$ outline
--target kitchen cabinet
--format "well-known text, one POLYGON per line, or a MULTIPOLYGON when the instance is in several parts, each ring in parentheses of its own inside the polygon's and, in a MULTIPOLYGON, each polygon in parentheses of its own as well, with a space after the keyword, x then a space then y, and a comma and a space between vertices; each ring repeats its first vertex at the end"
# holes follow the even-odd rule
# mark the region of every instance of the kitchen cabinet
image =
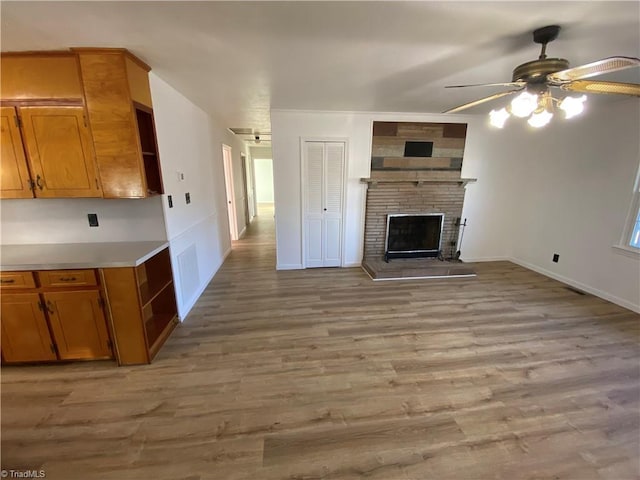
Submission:
POLYGON ((40 298, 38 293, 3 293, 0 297, 1 308, 0 313, 2 358, 4 362, 24 362, 55 361, 57 357, 54 345, 50 334, 40 298))
POLYGON ((76 197, 143 198, 163 193, 163 189, 148 75, 149 67, 125 49, 93 48, 78 48, 64 52, 3 53, 1 57, 2 133, 2 172, 0 178, 0 198, 71 198, 76 197))
POLYGON ((43 293, 43 299, 60 360, 111 358, 111 345, 108 334, 102 304, 102 300, 98 291, 66 291, 43 293))
POLYGON ((105 49, 75 48, 78 55, 87 108, 92 129, 95 149, 105 198, 142 198, 164 193, 163 190, 148 75, 151 68, 124 49, 105 49))
POLYGON ((2 329, 2 363, 82 360, 115 358, 119 365, 150 364, 179 322, 171 262, 168 244, 162 241, 83 244, 6 245, 3 249, 0 276, 0 296, 3 302, 0 312, 0 325, 2 329))
POLYGON ((0 140, 1 149, 0 162, 0 198, 31 198, 34 196, 33 191, 33 186, 28 168, 18 124, 18 117, 16 111, 13 107, 1 107, 0 122, 1 137, 0 140))
POLYGON ((114 341, 118 354, 118 360, 121 365, 150 363, 177 324, 177 308, 169 253, 169 249, 164 249, 137 267, 107 268, 101 270, 113 325, 114 341))
POLYGON ((25 106, 15 108, 11 107, 2 107, 2 129, 3 145, 1 198, 51 198, 102 197, 94 160, 93 146, 83 106, 25 106), (17 126, 21 126, 22 136, 17 126))
POLYGON ((22 272, 1 272, 0 277, 0 288, 2 308, 0 312, 0 322, 2 329, 2 358, 4 363, 31 362, 66 360, 87 360, 112 358, 113 354, 103 306, 103 302, 95 270, 87 270, 22 272))

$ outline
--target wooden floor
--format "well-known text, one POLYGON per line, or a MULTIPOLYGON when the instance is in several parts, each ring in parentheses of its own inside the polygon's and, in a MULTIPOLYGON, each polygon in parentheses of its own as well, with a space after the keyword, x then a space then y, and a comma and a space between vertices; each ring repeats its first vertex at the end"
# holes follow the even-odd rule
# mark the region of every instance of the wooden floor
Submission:
POLYGON ((479 264, 475 278, 373 283, 361 269, 321 269, 275 272, 272 217, 264 214, 233 251, 184 323, 179 326, 151 366, 117 368, 108 362, 2 369, 2 468, 45 470, 47 480, 125 480, 418 479, 637 479, 640 475, 640 316, 590 295, 579 295, 555 281, 506 262, 479 264))

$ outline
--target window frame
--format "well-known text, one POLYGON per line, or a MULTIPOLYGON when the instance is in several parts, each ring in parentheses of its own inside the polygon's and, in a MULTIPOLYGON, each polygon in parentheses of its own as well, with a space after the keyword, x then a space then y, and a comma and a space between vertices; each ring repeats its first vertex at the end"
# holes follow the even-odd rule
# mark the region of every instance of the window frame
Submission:
POLYGON ((631 202, 626 219, 621 237, 618 245, 614 245, 615 248, 625 254, 640 258, 640 247, 631 246, 631 237, 634 231, 637 221, 640 220, 640 159, 636 176, 631 202))

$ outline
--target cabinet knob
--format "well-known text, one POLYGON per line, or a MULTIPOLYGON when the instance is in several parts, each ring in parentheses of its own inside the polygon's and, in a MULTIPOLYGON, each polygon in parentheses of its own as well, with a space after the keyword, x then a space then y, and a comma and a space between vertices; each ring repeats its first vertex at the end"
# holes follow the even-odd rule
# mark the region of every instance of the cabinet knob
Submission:
POLYGON ((3 284, 11 284, 15 283, 15 279, 0 279, 0 283, 3 284))
POLYGON ((47 311, 52 314, 54 313, 53 307, 53 303, 52 305, 51 301, 47 301, 46 304, 47 311))
POLYGON ((36 182, 36 184, 40 190, 44 190, 43 189, 42 177, 39 175, 37 175, 36 182))

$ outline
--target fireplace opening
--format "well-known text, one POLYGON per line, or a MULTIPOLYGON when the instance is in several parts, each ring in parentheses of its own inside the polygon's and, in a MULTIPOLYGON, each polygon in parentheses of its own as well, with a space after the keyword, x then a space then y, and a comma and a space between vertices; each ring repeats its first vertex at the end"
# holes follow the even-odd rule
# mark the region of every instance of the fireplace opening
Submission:
POLYGON ((387 227, 385 247, 385 261, 395 258, 436 257, 441 257, 441 244, 444 219, 444 213, 431 213, 427 214, 388 214, 387 219, 387 227))

